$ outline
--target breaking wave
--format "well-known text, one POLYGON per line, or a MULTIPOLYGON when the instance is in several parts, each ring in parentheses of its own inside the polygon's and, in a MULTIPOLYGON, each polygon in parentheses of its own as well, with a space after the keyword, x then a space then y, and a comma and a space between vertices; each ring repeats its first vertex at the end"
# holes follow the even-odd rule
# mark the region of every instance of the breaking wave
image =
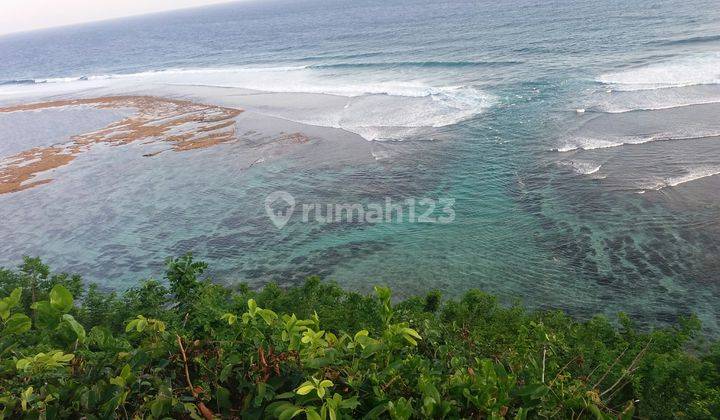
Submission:
MULTIPOLYGON (((331 67, 326 69, 315 66, 251 67, 185 69, 169 69, 128 74, 93 75, 76 77, 38 79, 11 84, 15 90, 12 94, 37 92, 46 89, 53 94, 77 91, 88 88, 112 87, 116 83, 129 83, 135 86, 164 84, 169 85, 203 86, 246 89, 259 92, 317 94, 345 97, 344 106, 324 108, 313 103, 314 113, 309 114, 300 110, 267 109, 270 114, 298 122, 344 129, 356 133, 369 140, 400 139, 417 134, 424 128, 434 128, 448 126, 482 113, 494 103, 494 97, 474 86, 458 85, 437 85, 418 74, 401 74, 391 71, 364 72, 357 69, 349 71, 331 67)), ((421 65, 448 65, 452 63, 422 63, 421 65)), ((1 96, 6 86, 1 86, 0 91, 1 96)))

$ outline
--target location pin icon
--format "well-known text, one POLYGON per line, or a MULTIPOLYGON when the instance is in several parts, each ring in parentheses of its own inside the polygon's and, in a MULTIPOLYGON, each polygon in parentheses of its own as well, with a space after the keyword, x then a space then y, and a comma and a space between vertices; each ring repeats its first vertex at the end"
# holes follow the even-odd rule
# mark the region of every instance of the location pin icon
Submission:
POLYGON ((265 200, 265 207, 266 213, 271 221, 278 229, 282 229, 288 222, 294 211, 296 202, 294 197, 290 193, 283 191, 275 191, 267 196, 265 200))

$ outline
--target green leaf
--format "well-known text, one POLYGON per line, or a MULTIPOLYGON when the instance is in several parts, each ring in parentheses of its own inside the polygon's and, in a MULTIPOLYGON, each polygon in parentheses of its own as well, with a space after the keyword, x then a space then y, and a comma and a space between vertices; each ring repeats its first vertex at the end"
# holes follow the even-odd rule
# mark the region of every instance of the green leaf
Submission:
POLYGON ((319 369, 331 365, 335 360, 331 357, 319 357, 305 360, 304 363, 305 366, 312 369, 319 369))
POLYGON ((379 418, 379 416, 387 411, 387 403, 383 403, 374 407, 374 408, 367 412, 367 414, 362 418, 367 419, 374 419, 379 418))
POLYGON ((143 332, 146 328, 148 324, 147 320, 143 318, 144 319, 139 319, 137 323, 136 328, 138 332, 143 332))
POLYGON ((249 299, 247 303, 249 311, 253 316, 257 309, 257 305, 254 299, 249 299))
POLYGON ((27 331, 31 328, 32 324, 31 319, 27 316, 20 313, 16 313, 9 317, 5 324, 3 331, 3 335, 20 334, 27 331))
POLYGON ((22 295, 22 288, 19 287, 14 289, 6 300, 11 308, 17 306, 20 302, 22 295))
POLYGON ((152 415, 156 418, 162 418, 167 412, 171 406, 171 402, 170 399, 163 397, 159 397, 153 401, 150 405, 152 415))
POLYGON ((276 313, 271 310, 267 309, 261 309, 257 311, 259 312, 258 313, 263 319, 267 325, 272 325, 272 324, 278 317, 276 313))
POLYGON ((21 406, 23 411, 26 411, 28 402, 32 399, 34 389, 32 385, 25 390, 21 392, 21 406))
MULTIPOLYGON (((143 332, 149 324, 148 319, 142 315, 138 315, 135 319, 131 320, 126 326, 125 331, 128 332, 134 330, 138 332, 143 332)), ((164 330, 164 326, 162 329, 164 330)))
POLYGON ((310 382, 305 382, 305 383, 298 387, 296 391, 297 395, 306 395, 310 393, 311 391, 315 389, 315 386, 310 382))
POLYGON ((361 330, 357 332, 354 337, 354 340, 357 341, 362 337, 367 337, 369 334, 370 333, 366 330, 361 330))
POLYGON ((532 398, 539 398, 547 393, 548 389, 544 384, 531 384, 521 388, 518 392, 518 396, 526 396, 532 398))
POLYGON ((125 364, 122 369, 120 373, 120 376, 127 381, 128 380, 132 377, 132 371, 130 365, 126 364, 125 364))
POLYGON ((137 325, 139 321, 138 319, 135 319, 131 321, 126 325, 125 332, 129 332, 136 328, 137 325))
POLYGON ((70 354, 65 354, 61 351, 57 351, 52 354, 52 358, 57 361, 60 362, 68 362, 74 359, 74 354, 68 353, 70 354))
POLYGON ((3 321, 7 320, 10 315, 10 310, 16 306, 17 306, 20 301, 22 292, 22 288, 15 288, 7 298, 0 299, 0 317, 3 321))
POLYGON ((340 406, 343 408, 347 408, 348 409, 353 410, 360 405, 360 404, 359 400, 357 396, 353 396, 353 397, 346 399, 345 399, 340 402, 340 406))
POLYGON ((36 312, 36 317, 35 322, 37 327, 42 328, 54 329, 59 324, 60 320, 61 312, 54 308, 49 301, 40 301, 34 303, 32 307, 36 312))
POLYGON ((290 406, 290 407, 281 412, 281 413, 278 417, 279 420, 288 420, 293 418, 304 411, 304 409, 296 407, 297 406, 290 406))
POLYGON ((377 296, 382 300, 389 300, 391 297, 391 291, 388 287, 380 286, 374 286, 374 290, 377 296))
POLYGON ((411 336, 406 334, 403 334, 403 338, 407 341, 412 345, 415 346, 417 345, 417 341, 411 336))
POLYGON ((52 289, 50 293, 50 305, 55 309, 63 313, 69 312, 73 305, 73 299, 72 294, 63 286, 57 283, 52 289))
POLYGON ((79 343, 83 343, 86 337, 86 332, 83 326, 77 322, 73 316, 69 314, 64 314, 62 317, 63 321, 67 323, 75 334, 79 343))
POLYGON ((97 347, 102 350, 117 350, 122 347, 122 343, 120 340, 116 340, 112 335, 111 331, 106 327, 94 326, 87 335, 87 341, 92 345, 97 347))
POLYGON ((10 315, 10 307, 4 298, 3 300, 0 300, 0 317, 3 321, 7 319, 10 315))
POLYGON ((256 394, 255 396, 254 403, 258 406, 262 405, 263 400, 264 401, 267 389, 267 384, 264 382, 258 382, 256 386, 256 394))
POLYGON ((403 331, 404 334, 409 335, 419 340, 423 339, 422 338, 417 331, 411 328, 404 328, 403 331))
POLYGON ((110 378, 109 383, 117 386, 121 388, 124 388, 126 384, 126 381, 121 376, 117 376, 117 377, 110 378))
POLYGON ((279 418, 282 413, 289 408, 298 408, 291 403, 287 401, 276 401, 271 403, 265 408, 265 412, 269 414, 270 416, 274 416, 275 418, 279 418))
POLYGON ((321 416, 318 414, 316 410, 312 408, 308 408, 305 412, 306 412, 306 416, 307 420, 322 420, 321 416))
POLYGON ((17 360, 16 365, 16 369, 19 370, 24 370, 28 368, 31 362, 31 360, 27 358, 25 358, 17 360))
POLYGON ((222 411, 227 411, 232 407, 230 391, 222 386, 218 386, 216 390, 216 398, 218 405, 222 411))
POLYGON ((203 420, 203 418, 200 414, 198 407, 194 404, 189 402, 183 404, 183 407, 190 417, 191 419, 196 420, 203 420))
POLYGON ((237 320, 237 316, 235 314, 229 313, 225 313, 221 318, 221 320, 225 320, 227 321, 229 325, 231 325, 235 324, 237 320))

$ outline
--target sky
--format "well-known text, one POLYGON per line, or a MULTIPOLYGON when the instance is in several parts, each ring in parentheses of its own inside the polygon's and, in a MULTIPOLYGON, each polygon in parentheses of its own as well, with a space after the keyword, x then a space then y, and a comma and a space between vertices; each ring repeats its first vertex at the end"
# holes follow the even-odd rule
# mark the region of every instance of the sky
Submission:
POLYGON ((228 2, 230 0, 0 0, 0 34, 31 30, 114 18, 135 15, 228 2))

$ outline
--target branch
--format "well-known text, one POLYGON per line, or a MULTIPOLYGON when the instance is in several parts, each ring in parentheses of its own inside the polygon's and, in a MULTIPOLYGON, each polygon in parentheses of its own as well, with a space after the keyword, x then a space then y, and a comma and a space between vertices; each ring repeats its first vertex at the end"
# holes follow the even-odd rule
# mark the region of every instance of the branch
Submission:
POLYGON ((645 353, 649 347, 652 341, 652 336, 648 341, 644 348, 639 352, 625 371, 617 381, 610 387, 606 390, 600 394, 600 398, 606 394, 619 384, 627 374, 633 373, 637 368, 636 363, 638 363, 641 358, 645 353))
MULTIPOLYGON (((602 382, 612 369, 619 361, 622 358, 629 348, 629 344, 616 358, 599 380, 595 383, 592 388, 597 388, 600 384, 602 382)), ((595 368, 588 376, 588 380, 594 374, 595 370, 595 368)))
POLYGON ((195 390, 190 377, 187 358, 185 350, 180 336, 176 334, 176 335, 184 365, 184 371, 187 384, 193 395, 193 397, 197 398, 198 394, 195 390))
POLYGON ((176 334, 176 335, 184 365, 184 369, 186 381, 189 388, 194 398, 196 399, 198 408, 206 420, 213 420, 214 416, 213 412, 201 401, 199 399, 199 395, 192 383, 189 372, 187 356, 180 336, 176 334))

